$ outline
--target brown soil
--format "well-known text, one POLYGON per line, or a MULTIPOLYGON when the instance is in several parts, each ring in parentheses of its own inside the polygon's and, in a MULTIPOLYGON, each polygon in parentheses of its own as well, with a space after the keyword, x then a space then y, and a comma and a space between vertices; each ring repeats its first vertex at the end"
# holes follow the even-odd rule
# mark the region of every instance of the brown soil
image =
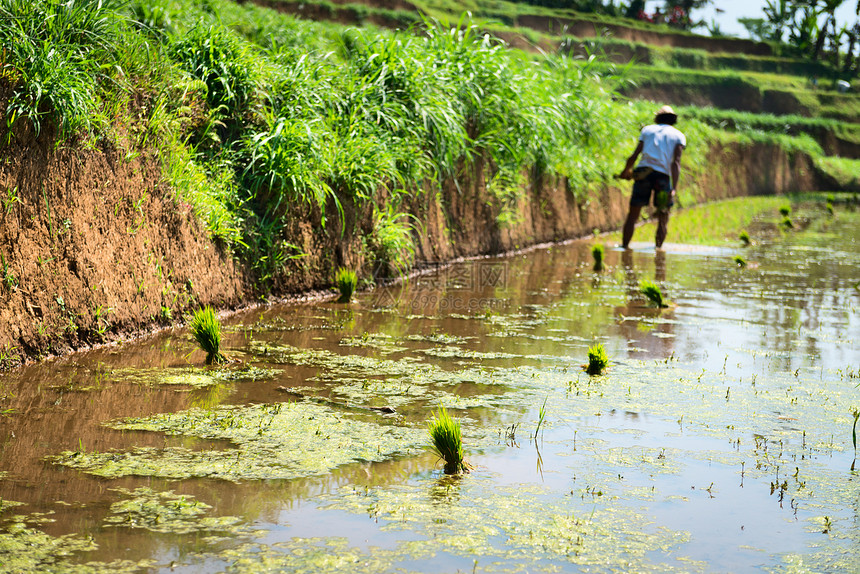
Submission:
POLYGON ((120 146, 103 143, 92 146, 70 144, 58 147, 50 127, 37 138, 28 123, 17 122, 10 142, 1 149, 4 160, 0 166, 0 196, 3 200, 0 224, 0 366, 15 362, 15 357, 43 357, 171 322, 194 305, 211 303, 222 307, 238 305, 245 296, 243 273, 226 253, 211 242, 187 205, 177 202, 162 180, 157 162, 149 157, 128 157, 120 146))

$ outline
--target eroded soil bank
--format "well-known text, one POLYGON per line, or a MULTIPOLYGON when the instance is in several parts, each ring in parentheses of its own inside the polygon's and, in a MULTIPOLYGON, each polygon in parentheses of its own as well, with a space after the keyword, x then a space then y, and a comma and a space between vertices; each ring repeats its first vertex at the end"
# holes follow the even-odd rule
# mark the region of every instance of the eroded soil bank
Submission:
MULTIPOLYGON (((292 261, 262 292, 250 273, 225 248, 212 242, 189 205, 176 197, 161 175, 158 158, 125 152, 121 143, 89 145, 59 144, 49 129, 38 136, 20 124, 2 151, 0 170, 0 275, 0 366, 7 368, 31 360, 117 339, 178 322, 186 311, 208 303, 224 310, 259 301, 262 296, 279 297, 330 287, 335 269, 341 264, 358 269, 364 279, 374 272, 365 256, 364 240, 372 230, 371 206, 345 205, 343 217, 322 227, 319 212, 299 207, 285 241, 297 246, 304 255, 292 261)), ((532 178, 514 206, 505 206, 485 188, 485 165, 479 162, 460 175, 459 186, 450 181, 414 197, 409 208, 415 220, 416 260, 428 266, 457 258, 502 252, 617 228, 625 217, 628 187, 604 186, 589 200, 581 201, 566 181, 532 178), (517 216, 502 223, 499 215, 506 209, 517 216)), ((679 188, 683 205, 745 194, 778 193, 820 189, 824 184, 810 158, 766 145, 712 147, 708 166, 691 166, 679 188)), ((618 151, 620 164, 628 150, 618 151)))

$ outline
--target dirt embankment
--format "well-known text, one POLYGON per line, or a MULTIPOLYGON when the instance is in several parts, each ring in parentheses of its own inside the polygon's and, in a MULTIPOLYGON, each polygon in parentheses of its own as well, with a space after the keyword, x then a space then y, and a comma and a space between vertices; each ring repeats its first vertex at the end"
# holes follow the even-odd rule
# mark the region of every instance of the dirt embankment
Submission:
POLYGON ((9 143, 1 146, 0 174, 0 367, 16 363, 18 358, 38 358, 170 323, 193 304, 237 305, 245 296, 243 273, 228 254, 212 243, 187 204, 176 201, 162 179, 156 159, 126 154, 118 145, 83 146, 68 143, 58 147, 50 127, 37 137, 28 123, 18 121, 9 143))
MULTIPOLYGON (((156 158, 126 154, 121 145, 102 143, 96 146, 58 145, 50 129, 37 137, 29 126, 19 121, 8 144, 3 145, 0 178, 0 367, 117 339, 179 321, 186 311, 208 303, 226 309, 253 301, 260 295, 246 268, 210 240, 189 206, 177 200, 162 178, 156 158)), ((500 224, 501 203, 486 190, 485 166, 480 162, 464 171, 458 187, 451 182, 417 195, 409 209, 421 224, 416 236, 418 261, 438 264, 458 257, 502 252, 544 242, 561 240, 617 228, 626 214, 627 188, 605 187, 590 201, 578 202, 564 179, 533 176, 512 211, 519 215, 512 223, 500 224)), ((320 212, 309 208, 296 213, 286 241, 298 246, 306 256, 289 262, 286 270, 269 285, 275 296, 330 287, 334 270, 341 264, 360 269, 365 278, 370 272, 363 245, 373 226, 370 207, 344 203, 344 218, 329 216, 328 226, 320 226, 320 212)), ((780 193, 819 187, 811 160, 802 156, 790 157, 777 147, 761 146, 716 148, 711 151, 711 169, 695 183, 709 200, 751 193, 780 193)))

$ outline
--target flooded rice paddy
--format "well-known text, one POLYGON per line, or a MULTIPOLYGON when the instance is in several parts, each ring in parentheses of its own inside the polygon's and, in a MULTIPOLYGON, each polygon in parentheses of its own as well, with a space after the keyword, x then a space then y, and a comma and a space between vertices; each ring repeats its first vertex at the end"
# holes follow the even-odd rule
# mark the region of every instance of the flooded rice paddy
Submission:
POLYGON ((860 406, 860 216, 840 210, 834 218, 818 212, 807 229, 759 235, 750 248, 634 245, 634 251, 607 250, 604 271, 594 272, 590 242, 576 242, 509 257, 464 262, 398 285, 359 294, 352 304, 318 303, 251 311, 226 319, 223 349, 235 362, 222 369, 201 368, 204 356, 181 329, 135 343, 83 353, 2 376, 0 428, 0 572, 597 572, 856 571, 860 558, 860 477, 853 471, 852 412, 860 406), (447 476, 429 446, 427 422, 440 404, 461 421, 470 475, 447 476), (606 374, 591 377, 582 370, 590 344, 603 343, 612 361, 606 374), (649 306, 638 290, 642 279, 655 281, 672 304, 663 310, 649 306))

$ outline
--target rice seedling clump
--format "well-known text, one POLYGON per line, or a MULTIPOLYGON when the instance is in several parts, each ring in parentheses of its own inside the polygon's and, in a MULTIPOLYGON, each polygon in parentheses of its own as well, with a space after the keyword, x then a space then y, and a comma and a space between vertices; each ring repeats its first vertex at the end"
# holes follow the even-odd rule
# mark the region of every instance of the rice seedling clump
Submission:
POLYGON ((190 328, 191 332, 201 349, 207 353, 206 360, 207 365, 223 363, 227 361, 226 357, 220 352, 221 332, 221 326, 212 307, 207 305, 207 306, 194 312, 190 324, 190 328))
POLYGON ((348 303, 352 298, 352 296, 357 287, 358 279, 356 272, 341 266, 337 271, 335 277, 335 282, 341 295, 338 300, 339 303, 348 303))
POLYGON ((668 306, 664 300, 661 290, 656 284, 648 280, 644 280, 640 282, 640 291, 651 303, 660 308, 666 308, 668 306))
POLYGON ((592 249, 592 255, 594 259, 594 265, 593 269, 596 271, 601 271, 604 267, 604 260, 605 250, 603 244, 596 244, 592 249))
POLYGON ((751 244, 751 240, 749 235, 746 230, 742 230, 739 235, 739 239, 742 243, 744 246, 748 246, 751 244))
POLYGON ((464 461, 460 423, 451 417, 441 405, 437 413, 429 424, 429 430, 434 449, 445 462, 444 470, 445 474, 457 474, 461 472, 468 472, 468 466, 464 461))
POLYGON ((588 348, 588 363, 585 368, 586 372, 590 375, 599 375, 605 370, 608 365, 609 361, 608 355, 602 343, 598 343, 588 348))
POLYGON ((737 266, 741 268, 745 268, 747 265, 746 261, 742 256, 738 255, 734 257, 734 261, 737 266))

